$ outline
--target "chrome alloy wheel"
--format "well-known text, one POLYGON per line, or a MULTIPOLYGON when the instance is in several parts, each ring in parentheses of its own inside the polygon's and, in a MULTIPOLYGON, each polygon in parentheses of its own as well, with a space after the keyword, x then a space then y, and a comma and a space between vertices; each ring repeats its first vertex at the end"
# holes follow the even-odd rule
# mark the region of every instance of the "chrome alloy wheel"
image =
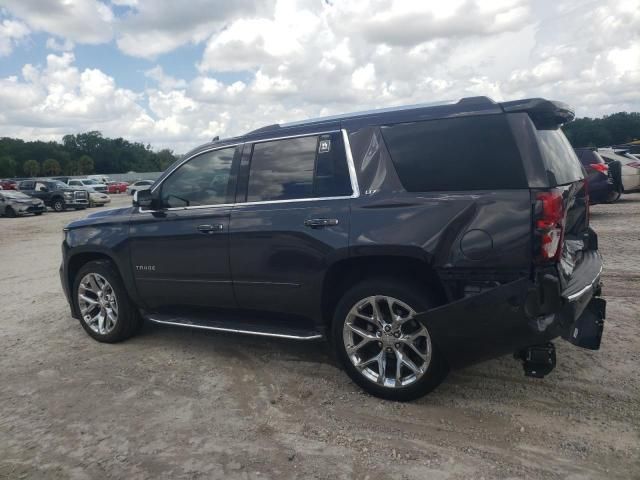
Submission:
POLYGON ((78 287, 78 301, 81 314, 83 320, 91 330, 101 335, 109 334, 115 327, 118 319, 118 305, 116 295, 111 285, 102 275, 95 273, 88 273, 81 280, 78 287))
POLYGON ((351 362, 364 377, 381 386, 393 388, 405 387, 418 381, 428 369, 432 354, 432 343, 427 329, 414 318, 416 313, 410 306, 399 300, 392 297, 377 295, 365 298, 356 303, 348 313, 343 329, 343 339, 347 354, 351 362))

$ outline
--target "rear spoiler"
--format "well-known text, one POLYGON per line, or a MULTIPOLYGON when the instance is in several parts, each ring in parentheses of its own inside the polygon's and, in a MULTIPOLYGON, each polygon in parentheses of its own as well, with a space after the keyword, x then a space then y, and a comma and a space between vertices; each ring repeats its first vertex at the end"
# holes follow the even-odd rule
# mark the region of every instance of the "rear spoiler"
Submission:
POLYGON ((569 105, 563 102, 547 100, 540 98, 525 99, 499 103, 505 113, 526 112, 530 117, 538 129, 552 129, 569 122, 575 118, 575 112, 569 105))

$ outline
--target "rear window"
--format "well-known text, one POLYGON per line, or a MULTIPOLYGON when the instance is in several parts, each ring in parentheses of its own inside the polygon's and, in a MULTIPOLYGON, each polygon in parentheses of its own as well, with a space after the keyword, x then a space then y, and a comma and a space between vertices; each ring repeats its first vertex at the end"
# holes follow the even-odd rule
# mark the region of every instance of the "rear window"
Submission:
POLYGON ((576 156, 572 147, 560 128, 552 130, 537 130, 536 132, 539 146, 551 185, 561 185, 570 183, 583 178, 581 163, 576 156))
POLYGON ((401 182, 406 190, 411 192, 473 190, 518 189, 528 187, 527 181, 518 150, 509 127, 503 115, 484 116, 446 119, 382 126, 381 130, 401 182))

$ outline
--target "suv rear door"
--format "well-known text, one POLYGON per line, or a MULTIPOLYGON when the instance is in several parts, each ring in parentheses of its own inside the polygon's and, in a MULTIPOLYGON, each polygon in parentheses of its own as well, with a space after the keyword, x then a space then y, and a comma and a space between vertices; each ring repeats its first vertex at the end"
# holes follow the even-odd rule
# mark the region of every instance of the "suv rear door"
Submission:
POLYGON ((342 133, 337 130, 323 133, 247 143, 244 147, 235 206, 231 215, 230 240, 230 259, 235 295, 240 308, 266 312, 286 312, 301 316, 315 316, 311 306, 320 305, 319 298, 323 278, 331 260, 347 255, 349 230, 350 199, 356 188, 351 183, 342 133))

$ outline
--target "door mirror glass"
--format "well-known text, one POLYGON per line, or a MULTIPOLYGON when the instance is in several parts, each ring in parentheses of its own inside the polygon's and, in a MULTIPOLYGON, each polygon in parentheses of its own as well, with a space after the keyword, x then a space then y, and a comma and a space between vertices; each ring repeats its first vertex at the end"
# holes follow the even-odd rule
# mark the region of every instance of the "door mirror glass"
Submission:
POLYGON ((43 186, 42 185, 39 189, 40 192, 46 192, 48 191, 47 187, 43 186))
POLYGON ((133 198, 133 205, 137 207, 146 208, 154 208, 155 204, 153 195, 150 190, 141 190, 135 192, 133 198))

